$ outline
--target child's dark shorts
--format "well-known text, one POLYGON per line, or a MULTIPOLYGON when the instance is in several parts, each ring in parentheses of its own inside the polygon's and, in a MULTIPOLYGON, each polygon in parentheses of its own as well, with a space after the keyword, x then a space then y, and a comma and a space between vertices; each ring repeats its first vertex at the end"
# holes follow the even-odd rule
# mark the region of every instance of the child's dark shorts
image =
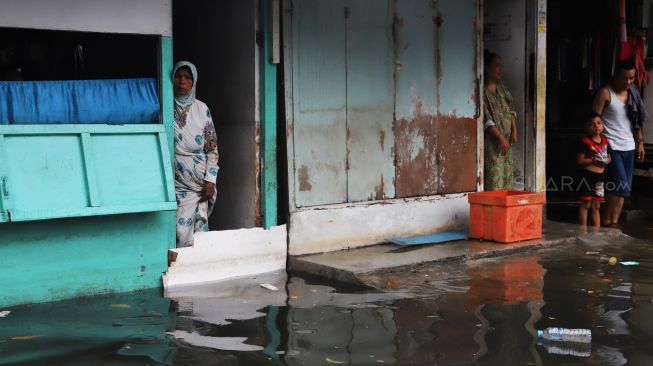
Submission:
POLYGON ((604 177, 602 173, 597 173, 586 170, 581 170, 581 180, 578 189, 579 195, 581 201, 604 201, 604 177))

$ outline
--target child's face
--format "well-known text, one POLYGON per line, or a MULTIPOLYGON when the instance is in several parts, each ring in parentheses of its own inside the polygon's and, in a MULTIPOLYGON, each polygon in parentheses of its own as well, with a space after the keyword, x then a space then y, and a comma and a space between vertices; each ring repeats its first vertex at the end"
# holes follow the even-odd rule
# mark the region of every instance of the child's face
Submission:
POLYGON ((590 135, 595 136, 600 135, 603 131, 604 129, 602 121, 600 117, 595 117, 590 120, 591 121, 586 122, 586 132, 590 135))

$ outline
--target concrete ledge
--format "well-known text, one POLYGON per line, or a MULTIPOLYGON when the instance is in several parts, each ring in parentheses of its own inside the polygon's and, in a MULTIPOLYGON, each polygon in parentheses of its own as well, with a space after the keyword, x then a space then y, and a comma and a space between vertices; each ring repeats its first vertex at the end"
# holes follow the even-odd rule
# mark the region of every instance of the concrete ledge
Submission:
POLYGON ((214 282, 239 277, 285 269, 287 248, 287 235, 286 226, 282 225, 266 230, 260 228, 218 231, 195 234, 195 243, 194 247, 174 249, 170 251, 176 253, 176 260, 170 264, 167 272, 163 277, 164 288, 214 282))
POLYGON ((389 237, 420 235, 439 231, 460 229, 467 226, 469 221, 469 206, 467 202, 467 193, 437 196, 324 206, 306 208, 291 214, 289 228, 289 255, 301 255, 319 253, 361 247, 380 243, 389 237))
POLYGON ((289 270, 318 276, 358 286, 367 286, 363 278, 372 274, 378 274, 389 271, 399 271, 417 268, 423 266, 455 261, 462 261, 509 255, 561 244, 567 244, 578 243, 581 237, 584 242, 591 242, 622 235, 621 231, 616 229, 602 229, 597 233, 584 234, 578 225, 545 221, 542 239, 506 244, 473 240, 459 241, 441 244, 428 245, 409 247, 403 247, 390 244, 384 244, 361 248, 328 253, 302 256, 294 256, 289 258, 289 270))

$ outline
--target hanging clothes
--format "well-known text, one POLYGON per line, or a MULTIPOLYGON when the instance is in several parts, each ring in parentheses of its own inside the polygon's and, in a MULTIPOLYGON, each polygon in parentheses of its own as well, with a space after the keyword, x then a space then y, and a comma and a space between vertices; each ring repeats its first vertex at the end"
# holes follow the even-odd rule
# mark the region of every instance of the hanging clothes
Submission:
POLYGON ((649 78, 648 72, 645 66, 645 61, 644 57, 645 53, 646 43, 644 37, 629 36, 626 42, 621 42, 620 46, 619 61, 628 59, 634 62, 637 73, 636 80, 636 84, 641 91, 648 84, 649 78))

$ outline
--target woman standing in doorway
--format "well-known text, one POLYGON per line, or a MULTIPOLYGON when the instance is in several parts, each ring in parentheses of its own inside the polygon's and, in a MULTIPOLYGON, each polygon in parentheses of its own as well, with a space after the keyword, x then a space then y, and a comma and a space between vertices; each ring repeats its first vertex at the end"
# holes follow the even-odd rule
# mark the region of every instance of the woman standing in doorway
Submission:
POLYGON ((502 82, 502 59, 496 54, 485 49, 484 56, 484 73, 485 79, 484 102, 484 127, 485 133, 484 146, 484 185, 486 191, 512 189, 514 175, 513 170, 513 163, 511 146, 517 142, 516 115, 513 106, 512 96, 502 82))
POLYGON ((204 232, 209 231, 208 218, 213 208, 217 194, 215 187, 218 171, 218 159, 217 138, 210 111, 205 103, 195 99, 197 76, 197 72, 195 66, 189 62, 181 61, 175 65, 173 73, 173 81, 175 105, 174 115, 175 177, 175 188, 178 207, 177 214, 177 247, 193 246, 193 233, 198 232, 204 232))

